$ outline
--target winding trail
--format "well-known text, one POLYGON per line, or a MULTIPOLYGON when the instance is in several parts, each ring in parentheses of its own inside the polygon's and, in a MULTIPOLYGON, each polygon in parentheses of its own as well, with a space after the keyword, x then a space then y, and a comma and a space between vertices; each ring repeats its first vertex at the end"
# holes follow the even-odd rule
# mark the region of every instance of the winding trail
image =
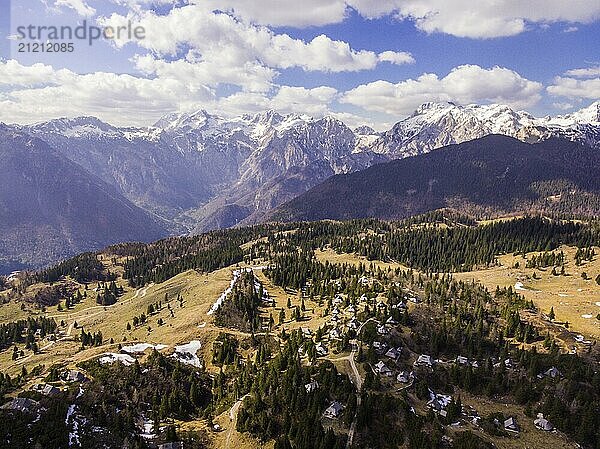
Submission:
POLYGON ((231 441, 231 436, 234 429, 236 428, 238 411, 243 401, 249 394, 246 394, 236 402, 234 404, 230 409, 229 412, 230 424, 227 436, 226 442, 225 449, 229 449, 231 441))
MULTIPOLYGON (((355 356, 359 347, 357 339, 352 339, 350 343, 352 347, 351 352, 348 358, 354 379, 353 382, 357 389, 356 398, 357 396, 355 415, 349 430, 346 449, 350 449, 352 446, 353 440, 355 433, 358 413, 361 403, 361 391, 363 382, 355 362, 355 356)), ((365 326, 368 322, 376 320, 373 318, 369 318, 357 329, 357 337, 365 326)))

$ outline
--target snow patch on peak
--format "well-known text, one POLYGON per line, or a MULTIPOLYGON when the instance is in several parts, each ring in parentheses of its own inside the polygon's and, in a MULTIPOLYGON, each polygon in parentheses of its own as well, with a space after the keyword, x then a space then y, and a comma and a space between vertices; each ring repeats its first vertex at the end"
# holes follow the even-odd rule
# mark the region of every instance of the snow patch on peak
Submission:
POLYGON ((395 124, 392 129, 373 142, 371 147, 374 152, 395 158, 421 154, 446 145, 458 143, 492 134, 501 134, 532 143, 554 137, 560 137, 596 146, 600 144, 599 102, 570 115, 538 119, 524 111, 516 111, 507 105, 497 104, 478 105, 472 104, 464 106, 449 102, 445 103, 425 103, 415 110, 413 114, 395 124))
POLYGON ((119 129, 94 117, 88 116, 71 118, 61 118, 37 123, 23 128, 37 133, 50 134, 58 134, 67 137, 79 138, 84 137, 117 136, 121 134, 119 129))
POLYGON ((570 114, 561 115, 554 117, 547 117, 544 119, 547 124, 563 127, 574 127, 578 125, 592 124, 596 125, 600 125, 600 101, 597 101, 588 106, 570 114))
POLYGON ((153 125, 156 127, 167 131, 180 128, 185 128, 198 129, 204 127, 212 116, 204 109, 201 109, 193 112, 183 113, 174 113, 168 114, 160 119, 153 125))

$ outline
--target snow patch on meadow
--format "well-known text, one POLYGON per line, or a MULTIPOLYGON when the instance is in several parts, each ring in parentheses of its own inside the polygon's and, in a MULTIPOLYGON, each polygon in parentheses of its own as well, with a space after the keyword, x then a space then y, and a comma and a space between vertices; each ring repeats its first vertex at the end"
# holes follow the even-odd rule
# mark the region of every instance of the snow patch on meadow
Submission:
MULTIPOLYGON (((234 270, 233 273, 233 277, 228 288, 224 291, 210 308, 206 315, 211 315, 215 313, 222 305, 226 299, 228 295, 232 292, 234 286, 243 272, 253 273, 253 268, 244 268, 246 269, 234 270)), ((267 291, 263 285, 263 292, 261 300, 265 302, 273 303, 267 291)), ((254 276, 254 288, 257 293, 260 291, 261 284, 258 279, 254 276)))
POLYGON ((122 351, 130 354, 141 353, 145 352, 148 349, 155 349, 159 351, 168 347, 168 346, 163 344, 159 344, 155 345, 147 343, 140 343, 136 344, 122 347, 122 351))
POLYGON ((106 353, 98 359, 101 364, 108 364, 116 362, 120 362, 127 366, 131 365, 135 362, 135 358, 130 355, 126 354, 110 353, 106 353))
POLYGON ((233 278, 230 283, 229 287, 224 291, 210 308, 206 315, 211 315, 215 313, 221 306, 229 294, 232 290, 235 284, 239 278, 241 274, 241 270, 233 270, 233 278))
POLYGON ((172 356, 177 359, 182 363, 194 366, 198 368, 202 366, 201 362, 197 354, 201 347, 201 342, 194 340, 186 344, 175 346, 175 352, 172 356))

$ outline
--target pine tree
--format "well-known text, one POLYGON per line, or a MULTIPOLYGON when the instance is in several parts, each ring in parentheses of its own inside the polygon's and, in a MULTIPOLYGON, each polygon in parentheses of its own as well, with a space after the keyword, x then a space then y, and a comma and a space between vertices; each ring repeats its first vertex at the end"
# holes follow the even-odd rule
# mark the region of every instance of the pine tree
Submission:
POLYGON ((283 308, 280 310, 279 317, 279 325, 282 325, 285 321, 285 311, 283 308))

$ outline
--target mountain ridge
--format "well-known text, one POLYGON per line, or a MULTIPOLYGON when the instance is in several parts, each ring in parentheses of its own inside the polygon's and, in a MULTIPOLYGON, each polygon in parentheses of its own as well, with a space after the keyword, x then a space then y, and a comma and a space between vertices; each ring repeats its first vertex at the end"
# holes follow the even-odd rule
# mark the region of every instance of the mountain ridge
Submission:
POLYGON ((121 193, 135 204, 172 222, 171 232, 200 232, 219 227, 256 222, 271 209, 300 194, 332 175, 360 170, 377 163, 428 152, 440 147, 498 133, 533 142, 559 137, 596 146, 600 145, 599 101, 569 115, 538 118, 524 111, 516 111, 505 105, 458 105, 454 103, 424 103, 408 117, 397 122, 390 130, 380 133, 364 126, 353 129, 334 117, 315 118, 300 114, 282 114, 273 110, 227 118, 213 114, 201 109, 193 112, 168 114, 148 128, 115 127, 92 117, 53 120, 19 128, 48 142, 64 155, 118 188, 121 193))
POLYGON ((187 113, 168 114, 149 127, 117 127, 90 116, 57 119, 30 125, 6 125, 7 129, 28 134, 45 142, 60 155, 113 188, 115 192, 166 225, 169 234, 201 233, 208 230, 257 223, 269 218, 272 210, 317 186, 331 176, 359 171, 380 163, 431 152, 445 145, 459 143, 499 132, 527 142, 537 142, 555 138, 584 143, 596 149, 600 148, 600 102, 564 116, 536 118, 524 111, 515 111, 506 105, 459 105, 452 103, 427 103, 383 133, 364 126, 353 128, 333 116, 315 118, 300 114, 282 114, 272 110, 232 117, 221 117, 203 110, 187 113))
POLYGON ((347 219, 371 217, 386 219, 398 219, 442 208, 450 208, 481 218, 485 218, 517 213, 553 212, 558 213, 565 212, 593 216, 600 213, 600 181, 597 175, 600 164, 600 155, 596 149, 577 143, 555 138, 536 144, 528 144, 504 135, 490 135, 479 139, 451 145, 430 153, 379 164, 355 173, 335 176, 305 193, 271 211, 264 219, 278 221, 296 221, 328 219, 347 219))
POLYGON ((18 268, 43 266, 75 253, 93 249, 99 249, 112 243, 135 240, 151 241, 168 235, 162 223, 121 196, 115 188, 98 179, 78 165, 63 157, 44 142, 31 136, 0 125, 0 158, 3 162, 0 170, 0 270, 7 271, 18 268))

